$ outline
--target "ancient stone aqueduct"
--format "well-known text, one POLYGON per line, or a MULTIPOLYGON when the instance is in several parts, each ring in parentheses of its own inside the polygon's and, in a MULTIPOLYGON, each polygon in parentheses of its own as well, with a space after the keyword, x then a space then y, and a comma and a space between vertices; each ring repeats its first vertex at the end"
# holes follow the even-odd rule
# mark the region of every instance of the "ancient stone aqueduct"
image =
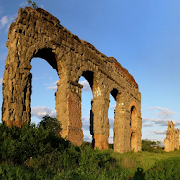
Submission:
POLYGON ((172 122, 168 122, 168 128, 166 132, 166 138, 164 139, 164 143, 165 149, 163 149, 167 152, 174 151, 175 149, 179 150, 179 129, 175 129, 175 126, 173 122, 171 121, 172 122))
POLYGON ((116 101, 114 128, 114 151, 122 153, 132 150, 137 151, 141 151, 141 130, 142 126, 141 111, 141 95, 138 89, 138 86, 134 79, 114 58, 106 56, 97 50, 94 46, 87 42, 79 39, 76 35, 74 35, 60 24, 59 20, 44 10, 39 8, 35 10, 27 6, 25 9, 20 8, 18 14, 17 20, 10 25, 7 44, 8 50, 8 55, 5 64, 5 68, 3 80, 3 95, 2 120, 8 125, 20 126, 24 123, 30 122, 31 116, 31 84, 32 74, 30 73, 31 67, 31 58, 38 57, 45 59, 57 72, 59 76, 59 82, 57 83, 56 102, 57 119, 62 122, 62 136, 68 138, 74 145, 81 145, 83 140, 83 135, 81 117, 81 90, 83 86, 78 83, 79 78, 83 75, 89 83, 93 94, 93 98, 91 102, 92 108, 90 115, 90 133, 92 134, 94 146, 100 149, 108 149, 109 125, 108 118, 109 98, 110 92, 116 101))

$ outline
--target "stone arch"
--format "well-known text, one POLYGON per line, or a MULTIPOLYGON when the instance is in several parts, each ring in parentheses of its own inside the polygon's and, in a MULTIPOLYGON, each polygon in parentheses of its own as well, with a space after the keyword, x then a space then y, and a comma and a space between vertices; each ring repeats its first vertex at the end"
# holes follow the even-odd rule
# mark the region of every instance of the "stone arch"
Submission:
POLYGON ((101 77, 101 75, 96 71, 91 68, 87 67, 89 68, 82 68, 78 71, 81 73, 77 73, 78 80, 80 76, 82 76, 88 81, 92 91, 93 97, 91 101, 90 120, 90 133, 92 136, 92 146, 95 148, 104 149, 108 149, 108 140, 109 134, 108 129, 109 131, 108 115, 108 111, 109 101, 105 95, 104 92, 102 84, 103 84, 101 77))
POLYGON ((129 145, 130 151, 134 151, 137 152, 138 150, 138 114, 137 107, 135 102, 132 102, 130 106, 130 123, 129 121, 130 125, 129 123, 130 129, 129 135, 130 139, 130 143, 129 145))
MULTIPOLYGON (((51 46, 41 45, 41 48, 39 49, 35 49, 33 53, 31 55, 29 52, 30 62, 33 67, 33 65, 36 66, 36 65, 37 64, 32 64, 32 60, 34 61, 33 63, 37 60, 40 60, 37 58, 39 58, 44 61, 46 61, 46 62, 49 67, 47 68, 52 68, 52 70, 55 72, 50 71, 55 75, 55 74, 57 75, 56 78, 57 81, 60 81, 63 76, 62 69, 60 61, 58 61, 56 53, 53 50, 51 46)), ((52 107, 56 109, 57 103, 56 98, 57 100, 58 94, 56 91, 50 95, 50 98, 52 96, 54 102, 52 107)), ((44 106, 49 106, 49 103, 46 104, 46 102, 48 102, 49 97, 47 99, 45 95, 44 97, 41 95, 45 93, 41 93, 41 94, 36 100, 40 100, 40 96, 41 97, 46 101, 43 105, 44 106)), ((34 98, 32 100, 32 95, 34 94, 31 94, 30 105, 30 107, 33 102, 34 98)), ((49 74, 49 71, 47 71, 51 69, 48 69, 45 72, 49 74)), ((57 110, 57 116, 59 116, 59 112, 57 110)), ((33 74, 31 70, 30 72, 32 75, 33 78, 33 74)), ((41 71, 41 67, 39 67, 40 73, 41 71)), ((31 91, 33 87, 31 85, 31 91)), ((42 107, 42 103, 42 102, 40 103, 42 107)), ((32 83, 31 83, 32 85, 34 84, 32 83)), ((39 107, 39 104, 38 105, 39 107)))
POLYGON ((118 90, 116 88, 113 88, 112 92, 111 90, 111 94, 114 98, 116 100, 118 94, 118 90))
POLYGON ((93 85, 94 81, 93 83, 94 79, 94 72, 90 70, 84 70, 83 72, 82 70, 80 74, 79 72, 75 81, 78 82, 79 78, 82 76, 87 80, 91 88, 92 91, 93 89, 93 85))
POLYGON ((31 87, 32 92, 31 95, 31 99, 30 103, 31 109, 31 122, 35 122, 37 124, 41 121, 43 116, 47 114, 53 117, 56 117, 56 113, 55 109, 56 105, 56 95, 57 87, 56 85, 59 79, 57 71, 54 69, 52 67, 46 60, 39 57, 35 58, 35 57, 31 59, 31 67, 30 73, 32 74, 31 87), (42 112, 42 114, 37 113, 37 111, 42 112))
POLYGON ((31 66, 29 61, 34 57, 40 57, 49 62, 50 65, 57 70, 60 79, 57 84, 56 103, 57 118, 62 122, 62 130, 61 135, 68 138, 74 144, 81 145, 83 136, 81 128, 81 109, 80 105, 81 99, 81 90, 82 86, 76 81, 83 73, 89 81, 93 92, 92 106, 93 116, 93 135, 95 147, 102 149, 108 149, 109 125, 108 120, 109 95, 111 91, 114 97, 116 93, 116 111, 115 116, 116 120, 115 125, 117 129, 115 135, 116 139, 114 149, 114 151, 123 153, 129 151, 129 137, 131 112, 132 104, 128 110, 127 104, 132 101, 136 102, 137 115, 138 119, 137 124, 138 151, 141 149, 141 130, 142 122, 140 110, 141 96, 136 82, 133 77, 126 69, 122 67, 116 59, 111 57, 106 56, 95 48, 92 44, 82 40, 61 25, 59 20, 51 14, 40 8, 34 9, 27 7, 24 9, 20 8, 18 14, 17 20, 10 25, 8 36, 8 41, 6 44, 8 48, 8 55, 5 64, 5 69, 3 79, 3 95, 2 120, 9 125, 15 125, 20 126, 24 123, 30 123, 30 117, 31 74, 30 73, 31 66), (92 78, 92 73, 86 73, 88 71, 93 73, 93 81, 92 78), (118 93, 112 89, 117 89, 118 93))
MULTIPOLYGON (((57 74, 62 77, 62 68, 60 64, 57 59, 57 56, 50 45, 44 44, 42 43, 39 47, 39 43, 38 43, 33 46, 29 48, 27 46, 27 50, 26 57, 21 57, 21 54, 19 58, 22 61, 14 61, 13 64, 15 67, 19 67, 19 69, 15 69, 14 71, 16 72, 16 76, 19 75, 17 82, 16 83, 14 78, 14 80, 9 79, 5 79, 5 85, 8 81, 8 83, 12 84, 12 95, 14 96, 12 100, 13 103, 18 104, 22 103, 22 114, 14 114, 14 116, 13 117, 11 113, 11 118, 12 119, 8 120, 9 118, 5 115, 8 114, 5 109, 7 108, 4 108, 2 116, 2 120, 6 122, 8 126, 9 125, 13 124, 17 126, 21 126, 22 123, 26 123, 30 122, 31 114, 31 92, 32 92, 31 88, 32 74, 30 73, 31 67, 31 62, 32 58, 36 58, 38 57, 43 59, 47 61, 52 68, 56 70, 57 74), (20 94, 19 93, 17 92, 21 92, 22 96, 18 99, 17 99, 20 94), (19 121, 22 117, 23 121, 19 121), (18 93, 17 96, 13 93, 18 93)), ((10 62, 5 70, 5 73, 10 70, 11 64, 10 62)), ((15 110, 17 106, 13 106, 15 107, 12 107, 12 112, 18 112, 15 110)), ((24 48, 21 52, 22 56, 23 55, 25 50, 24 48)), ((7 56, 9 57, 10 52, 7 56)))
POLYGON ((99 74, 100 74, 97 70, 90 66, 91 67, 84 66, 80 68, 78 66, 78 72, 76 72, 75 77, 76 78, 74 78, 77 83, 79 79, 82 76, 87 80, 90 86, 93 93, 93 98, 100 96, 103 91, 102 82, 101 82, 102 80, 99 74))
MULTIPOLYGON (((30 66, 31 59, 34 58, 38 57, 43 59, 47 61, 51 67, 57 71, 59 78, 61 78, 61 80, 66 73, 65 70, 67 71, 65 65, 63 65, 63 61, 61 60, 63 56, 57 52, 62 51, 61 48, 56 48, 58 49, 54 50, 53 46, 54 45, 48 42, 44 43, 45 42, 38 42, 34 44, 32 45, 34 46, 27 47, 27 51, 26 56, 24 61, 26 66, 27 65, 30 66)), ((26 68, 25 65, 24 68, 26 68)))
POLYGON ((46 60, 52 67, 52 68, 56 70, 58 74, 58 69, 56 55, 52 50, 51 48, 42 48, 44 49, 39 49, 35 55, 32 57, 41 57, 41 58, 46 60))

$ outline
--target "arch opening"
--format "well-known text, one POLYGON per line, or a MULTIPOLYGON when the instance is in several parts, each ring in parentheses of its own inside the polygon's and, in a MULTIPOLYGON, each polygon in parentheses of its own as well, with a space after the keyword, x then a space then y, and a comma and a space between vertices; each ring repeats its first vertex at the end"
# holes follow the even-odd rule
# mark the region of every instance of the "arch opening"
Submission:
POLYGON ((92 129, 93 122, 92 121, 92 103, 93 93, 92 93, 94 77, 94 73, 90 71, 84 71, 80 77, 78 83, 82 85, 83 85, 83 87, 81 93, 81 118, 82 124, 83 136, 83 141, 86 142, 92 143, 93 130, 92 129))
POLYGON ((92 91, 93 85, 93 81, 94 73, 91 71, 85 71, 82 73, 82 77, 84 77, 87 82, 88 82, 90 87, 91 87, 91 91, 92 91))
POLYGON ((44 48, 39 50, 38 51, 33 57, 30 62, 31 62, 31 67, 30 73, 32 74, 31 85, 31 95, 30 99, 31 113, 31 122, 35 123, 35 124, 39 123, 42 119, 43 116, 48 115, 52 117, 56 117, 56 109, 55 111, 56 102, 55 97, 57 89, 57 83, 59 79, 57 62, 55 54, 52 51, 52 49, 48 49, 44 48))
POLYGON ((116 103, 118 92, 118 90, 116 89, 114 89, 110 92, 109 97, 109 105, 108 116, 110 128, 109 131, 109 136, 108 140, 109 144, 109 148, 113 148, 114 140, 115 133, 114 130, 115 114, 116 108, 117 101, 116 103))
POLYGON ((36 57, 34 58, 38 57, 41 58, 45 60, 51 65, 54 70, 55 68, 58 73, 58 68, 57 64, 56 55, 53 53, 51 48, 42 48, 44 49, 39 49, 37 53, 32 57, 36 57))

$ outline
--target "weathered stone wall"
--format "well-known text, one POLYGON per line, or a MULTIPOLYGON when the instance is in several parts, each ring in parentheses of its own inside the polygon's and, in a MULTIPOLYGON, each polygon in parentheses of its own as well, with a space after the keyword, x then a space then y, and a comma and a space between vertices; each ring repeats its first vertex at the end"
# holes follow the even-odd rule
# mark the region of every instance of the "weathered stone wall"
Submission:
POLYGON ((8 52, 3 80, 3 95, 2 120, 9 125, 14 125, 21 126, 21 124, 30 122, 31 116, 31 110, 30 106, 31 100, 31 80, 32 76, 30 72, 31 66, 31 59, 34 57, 40 57, 46 60, 57 72, 60 78, 57 84, 56 103, 57 118, 62 124, 62 136, 67 138, 73 143, 80 146, 83 138, 81 118, 81 90, 82 86, 77 83, 81 76, 84 76, 91 86, 93 94, 91 116, 91 133, 93 137, 94 146, 100 149, 108 149, 109 125, 108 118, 109 98, 109 94, 112 94, 116 101, 114 129, 114 150, 122 153, 132 150, 137 151, 141 150, 141 130, 142 126, 141 111, 141 95, 138 89, 138 86, 133 77, 129 72, 118 63, 116 59, 106 56, 97 50, 94 46, 87 42, 79 39, 76 35, 74 35, 60 24, 59 20, 44 10, 39 8, 36 10, 27 7, 24 9, 20 8, 16 22, 12 23, 9 29, 8 40, 7 44, 8 52))
POLYGON ((165 149, 163 149, 167 152, 174 151, 176 149, 180 150, 179 149, 179 130, 174 128, 175 127, 172 121, 170 122, 168 122, 168 129, 166 133, 166 138, 164 139, 164 143, 165 149))

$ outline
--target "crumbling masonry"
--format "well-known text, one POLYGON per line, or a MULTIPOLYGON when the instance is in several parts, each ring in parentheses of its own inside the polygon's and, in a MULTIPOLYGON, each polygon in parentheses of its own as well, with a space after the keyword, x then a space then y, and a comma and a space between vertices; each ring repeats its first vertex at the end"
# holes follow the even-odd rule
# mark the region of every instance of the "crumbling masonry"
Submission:
POLYGON ((74 35, 60 24, 59 20, 41 8, 35 9, 27 7, 24 9, 20 8, 16 22, 12 23, 9 29, 8 40, 7 42, 8 52, 3 80, 3 95, 2 120, 8 125, 20 126, 24 123, 30 122, 31 116, 31 84, 32 74, 30 73, 31 67, 31 59, 35 57, 40 57, 47 61, 57 72, 59 76, 59 82, 57 83, 56 102, 57 119, 62 122, 62 130, 61 135, 68 138, 74 145, 81 145, 83 140, 83 135, 81 117, 81 90, 83 86, 78 83, 79 77, 84 76, 91 86, 93 97, 91 102, 92 106, 90 124, 90 129, 93 139, 94 146, 100 149, 108 149, 109 125, 108 118, 109 98, 110 92, 116 101, 114 129, 114 151, 122 153, 132 150, 137 151, 141 151, 141 130, 142 126, 141 111, 141 95, 138 89, 138 86, 134 79, 114 58, 106 56, 97 50, 94 46, 87 42, 79 39, 76 35, 74 35))
POLYGON ((172 121, 170 122, 168 122, 168 129, 166 133, 166 138, 164 139, 164 143, 165 149, 163 149, 167 152, 174 151, 176 149, 180 150, 179 149, 179 129, 174 129, 174 125, 172 121))

